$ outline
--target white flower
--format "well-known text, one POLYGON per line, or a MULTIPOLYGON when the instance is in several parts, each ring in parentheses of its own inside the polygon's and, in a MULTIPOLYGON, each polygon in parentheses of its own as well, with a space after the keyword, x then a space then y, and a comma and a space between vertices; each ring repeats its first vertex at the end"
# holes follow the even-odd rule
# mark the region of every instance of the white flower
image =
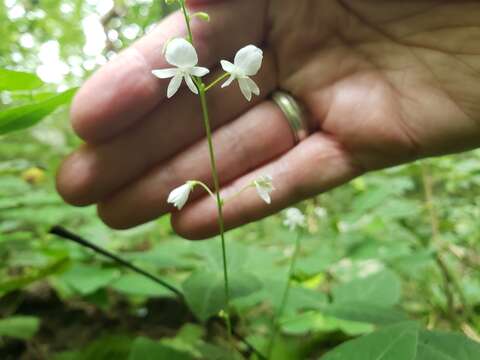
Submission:
POLYGON ((167 45, 165 53, 166 61, 170 64, 177 67, 175 68, 161 69, 151 71, 155 76, 161 79, 172 78, 169 84, 167 92, 167 97, 170 98, 177 92, 181 85, 183 79, 184 79, 189 88, 193 93, 198 94, 198 90, 194 83, 192 76, 201 77, 209 73, 207 68, 195 66, 198 64, 198 56, 196 51, 192 44, 183 38, 177 38, 170 41, 167 45))
POLYGON ((322 219, 327 217, 328 215, 328 213, 326 209, 322 207, 316 207, 314 210, 314 212, 318 218, 322 219))
POLYGON ((196 184, 196 183, 192 181, 188 181, 183 185, 172 190, 169 195, 167 201, 168 203, 172 204, 180 210, 182 209, 188 200, 189 196, 193 189, 196 184))
POLYGON ((242 93, 249 102, 252 97, 252 93, 258 96, 260 94, 260 90, 257 84, 249 77, 257 74, 261 67, 263 56, 263 51, 254 45, 248 45, 238 51, 234 59, 234 63, 224 60, 221 61, 221 65, 224 71, 230 74, 230 78, 221 86, 224 87, 229 86, 234 80, 238 80, 239 85, 242 93))
POLYGON ((273 180, 271 176, 269 175, 263 175, 252 182, 255 187, 259 196, 260 196, 262 200, 269 204, 271 203, 271 199, 270 195, 275 189, 273 185, 273 180))
POLYGON ((283 223, 286 226, 292 231, 299 227, 302 228, 306 226, 306 219, 304 214, 297 208, 288 208, 285 212, 285 219, 283 223))

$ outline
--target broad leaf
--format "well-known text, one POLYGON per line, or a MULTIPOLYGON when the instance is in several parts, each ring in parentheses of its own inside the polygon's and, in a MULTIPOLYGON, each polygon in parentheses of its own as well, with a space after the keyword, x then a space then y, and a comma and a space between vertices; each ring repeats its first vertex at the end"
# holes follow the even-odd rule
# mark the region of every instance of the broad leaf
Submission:
POLYGON ((140 337, 135 340, 132 345, 131 351, 128 360, 155 360, 159 359, 178 360, 195 360, 192 356, 185 352, 180 351, 169 347, 158 342, 145 338, 140 337))
POLYGON ((282 319, 281 323, 282 331, 287 334, 294 335, 305 335, 311 333, 329 333, 339 331, 341 331, 348 335, 352 336, 361 335, 372 332, 374 330, 374 326, 370 324, 350 321, 325 316, 320 313, 312 311, 282 319))
POLYGON ((76 264, 63 274, 62 273, 61 279, 67 283, 72 288, 82 295, 88 295, 108 285, 120 275, 118 269, 107 269, 98 267, 94 265, 90 265, 76 264))
POLYGON ((335 303, 326 306, 321 309, 322 313, 341 319, 351 321, 369 323, 379 325, 387 325, 399 322, 403 322, 408 320, 407 316, 402 312, 394 308, 377 305, 369 303, 351 302, 335 303))
POLYGON ((401 296, 401 280, 396 274, 389 270, 386 270, 362 279, 357 279, 337 286, 332 289, 333 298, 335 303, 350 303, 354 302, 367 303, 383 306, 391 306, 397 304, 401 296))
POLYGON ((65 258, 61 258, 56 261, 44 267, 40 268, 33 268, 29 270, 23 276, 17 277, 8 278, 1 282, 0 283, 0 295, 4 295, 10 292, 26 286, 34 282, 45 278, 49 276, 60 272, 64 270, 69 263, 69 259, 65 258))
POLYGON ((131 273, 122 275, 119 279, 114 281, 110 286, 114 289, 120 292, 130 295, 148 297, 170 297, 175 295, 171 291, 167 289, 155 282, 141 275, 135 273, 131 273))
MULTIPOLYGON (((187 303, 192 311, 200 320, 205 321, 210 317, 219 313, 219 311, 224 309, 226 305, 226 301, 224 285, 224 278, 222 272, 205 271, 201 270, 193 273, 183 284, 184 293, 187 303)), ((243 272, 232 272, 229 279, 230 285, 230 294, 231 300, 249 295, 261 288, 261 284, 257 278, 251 274, 243 272)))
POLYGON ((71 89, 44 100, 20 106, 8 108, 0 112, 0 135, 30 127, 36 124, 59 107, 60 106, 69 103, 76 91, 76 89, 71 89))
POLYGON ((40 87, 44 84, 40 78, 37 75, 30 73, 5 69, 0 69, 0 91, 6 90, 10 91, 21 90, 32 90, 40 87))
POLYGON ((320 359, 324 360, 415 360, 417 345, 418 347, 418 326, 414 323, 402 323, 384 329, 354 340, 344 343, 320 359))
POLYGON ((0 319, 0 336, 5 336, 17 338, 26 340, 34 336, 38 330, 40 323, 39 319, 35 317, 27 316, 15 316, 4 319, 0 319))
POLYGON ((460 334, 454 333, 439 332, 435 331, 431 332, 424 330, 420 331, 417 356, 415 360, 473 360, 480 359, 480 344, 473 341, 460 334))
POLYGON ((111 359, 120 360, 127 360, 131 349, 132 341, 129 336, 114 335, 102 337, 82 347, 81 350, 75 351, 69 351, 61 353, 54 357, 54 360, 113 360, 111 359))
POLYGON ((460 334, 422 330, 414 323, 410 322, 394 325, 360 338, 344 343, 323 357, 322 360, 374 360, 476 360, 480 358, 480 344, 473 341, 460 334))

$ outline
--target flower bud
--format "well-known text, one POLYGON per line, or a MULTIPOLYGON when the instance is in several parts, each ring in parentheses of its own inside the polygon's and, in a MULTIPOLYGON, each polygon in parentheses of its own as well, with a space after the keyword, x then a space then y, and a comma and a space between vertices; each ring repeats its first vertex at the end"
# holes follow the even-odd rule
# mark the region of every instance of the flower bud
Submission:
POLYGON ((210 22, 210 17, 208 13, 204 12, 197 12, 195 13, 190 16, 195 17, 196 17, 203 21, 208 22, 210 22))

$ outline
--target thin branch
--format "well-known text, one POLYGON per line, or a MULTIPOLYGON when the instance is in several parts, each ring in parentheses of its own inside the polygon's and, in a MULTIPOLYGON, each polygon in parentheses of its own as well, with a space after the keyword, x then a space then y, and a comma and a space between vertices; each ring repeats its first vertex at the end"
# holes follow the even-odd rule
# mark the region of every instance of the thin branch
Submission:
POLYGON ((160 285, 168 289, 175 294, 180 298, 183 299, 184 295, 181 291, 172 285, 156 276, 144 270, 129 262, 110 252, 94 244, 71 232, 60 226, 54 226, 49 233, 60 237, 77 243, 96 252, 97 253, 102 255, 133 271, 146 277, 160 285))

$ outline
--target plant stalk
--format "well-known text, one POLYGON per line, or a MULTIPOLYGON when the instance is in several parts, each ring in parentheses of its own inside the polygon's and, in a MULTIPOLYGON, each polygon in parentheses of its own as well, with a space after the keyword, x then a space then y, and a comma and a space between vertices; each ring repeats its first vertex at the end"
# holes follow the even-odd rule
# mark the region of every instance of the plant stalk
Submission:
MULTIPOLYGON (((227 254, 225 238, 225 231, 223 215, 223 203, 220 194, 220 185, 216 163, 214 148, 212 138, 212 134, 209 116, 208 106, 206 96, 206 86, 200 78, 194 78, 194 81, 198 89, 199 93, 205 130, 208 143, 209 153, 216 201, 217 205, 219 230, 220 232, 223 263, 225 298, 226 308, 224 309, 228 335, 230 342, 232 338, 232 329, 229 311, 230 305, 230 294, 228 270, 227 259, 227 254)), ((184 0, 178 0, 186 23, 188 34, 188 39, 193 46, 193 36, 190 23, 190 17, 184 0)))
POLYGON ((276 338, 278 334, 279 328, 279 324, 281 316, 282 316, 286 306, 291 286, 291 279, 293 276, 295 270, 295 266, 298 255, 300 251, 300 247, 302 234, 302 230, 299 230, 296 237, 295 246, 291 259, 287 277, 287 283, 282 296, 279 309, 275 315, 273 320, 272 333, 268 346, 267 351, 267 360, 271 359, 273 349, 276 338))
POLYGON ((206 98, 205 87, 203 83, 200 83, 199 92, 205 129, 207 138, 214 185, 214 190, 216 195, 216 199, 218 215, 218 222, 221 240, 225 291, 226 307, 225 312, 228 334, 230 338, 232 331, 229 313, 230 299, 229 278, 228 274, 227 257, 223 212, 223 203, 220 194, 220 186, 213 144, 211 127, 209 117, 208 106, 206 98))

